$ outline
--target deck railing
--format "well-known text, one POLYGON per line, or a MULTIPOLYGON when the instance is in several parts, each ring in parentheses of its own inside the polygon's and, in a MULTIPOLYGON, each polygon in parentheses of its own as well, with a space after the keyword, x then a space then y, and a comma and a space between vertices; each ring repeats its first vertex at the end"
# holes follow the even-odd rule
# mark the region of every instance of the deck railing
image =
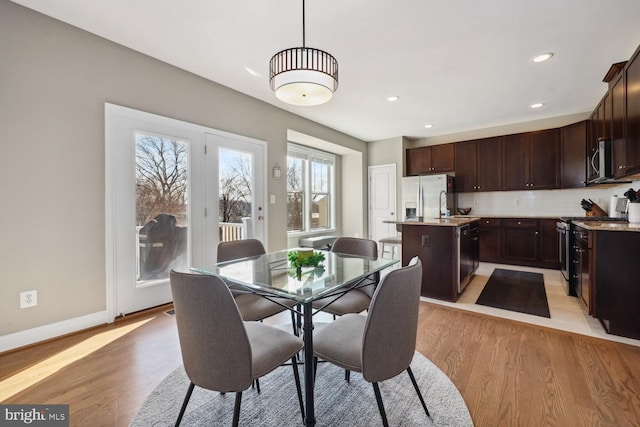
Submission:
POLYGON ((219 238, 220 242, 248 239, 253 237, 250 217, 242 218, 242 223, 229 223, 219 222, 219 238))

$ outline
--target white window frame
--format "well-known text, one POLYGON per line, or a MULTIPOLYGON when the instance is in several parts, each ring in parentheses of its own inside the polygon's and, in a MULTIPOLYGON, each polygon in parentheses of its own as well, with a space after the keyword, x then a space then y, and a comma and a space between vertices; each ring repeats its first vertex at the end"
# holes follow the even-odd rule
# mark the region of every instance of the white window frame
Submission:
POLYGON ((336 155, 323 151, 318 150, 305 146, 296 144, 289 142, 287 145, 287 159, 292 153, 298 158, 304 159, 306 163, 303 168, 304 180, 304 229, 287 231, 289 235, 313 234, 336 231, 336 210, 335 206, 336 194, 336 155), (330 163, 331 167, 331 173, 329 179, 329 201, 330 205, 329 210, 329 226, 325 228, 311 229, 311 222, 312 193, 311 188, 311 164, 315 159, 324 163, 330 163))

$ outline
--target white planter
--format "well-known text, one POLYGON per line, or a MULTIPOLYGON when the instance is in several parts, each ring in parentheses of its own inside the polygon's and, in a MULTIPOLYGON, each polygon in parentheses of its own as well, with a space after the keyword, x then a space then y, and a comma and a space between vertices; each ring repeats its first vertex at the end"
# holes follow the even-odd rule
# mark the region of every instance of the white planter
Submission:
POLYGON ((640 224, 640 203, 629 203, 628 208, 628 217, 629 223, 634 224, 640 224))

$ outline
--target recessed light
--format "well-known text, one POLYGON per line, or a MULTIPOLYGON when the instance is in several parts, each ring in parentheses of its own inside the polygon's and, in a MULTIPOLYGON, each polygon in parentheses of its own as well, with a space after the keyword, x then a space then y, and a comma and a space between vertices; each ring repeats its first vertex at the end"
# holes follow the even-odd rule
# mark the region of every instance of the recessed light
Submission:
POLYGON ((551 52, 547 52, 534 57, 534 58, 531 59, 531 61, 537 63, 546 61, 552 57, 553 57, 554 54, 551 52))
POLYGON ((535 109, 537 109, 542 107, 546 104, 542 102, 538 103, 535 103, 530 105, 530 108, 535 109))
POLYGON ((399 96, 391 96, 387 98, 387 101, 391 102, 395 102, 399 100, 400 99, 399 96))
POLYGON ((255 77, 262 77, 261 74, 246 66, 243 68, 251 75, 255 77))
POLYGON ((428 129, 429 129, 433 127, 433 125, 431 124, 427 124, 423 126, 428 129))

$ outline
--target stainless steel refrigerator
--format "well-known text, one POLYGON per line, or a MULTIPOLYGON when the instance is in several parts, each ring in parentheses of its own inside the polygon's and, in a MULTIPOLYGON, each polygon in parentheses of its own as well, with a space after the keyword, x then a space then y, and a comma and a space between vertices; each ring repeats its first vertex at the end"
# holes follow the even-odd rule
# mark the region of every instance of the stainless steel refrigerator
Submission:
POLYGON ((424 219, 444 217, 447 210, 450 210, 451 215, 455 214, 455 205, 456 199, 453 190, 454 176, 446 174, 440 174, 436 175, 429 175, 405 177, 402 180, 402 208, 405 221, 423 221, 424 219))

